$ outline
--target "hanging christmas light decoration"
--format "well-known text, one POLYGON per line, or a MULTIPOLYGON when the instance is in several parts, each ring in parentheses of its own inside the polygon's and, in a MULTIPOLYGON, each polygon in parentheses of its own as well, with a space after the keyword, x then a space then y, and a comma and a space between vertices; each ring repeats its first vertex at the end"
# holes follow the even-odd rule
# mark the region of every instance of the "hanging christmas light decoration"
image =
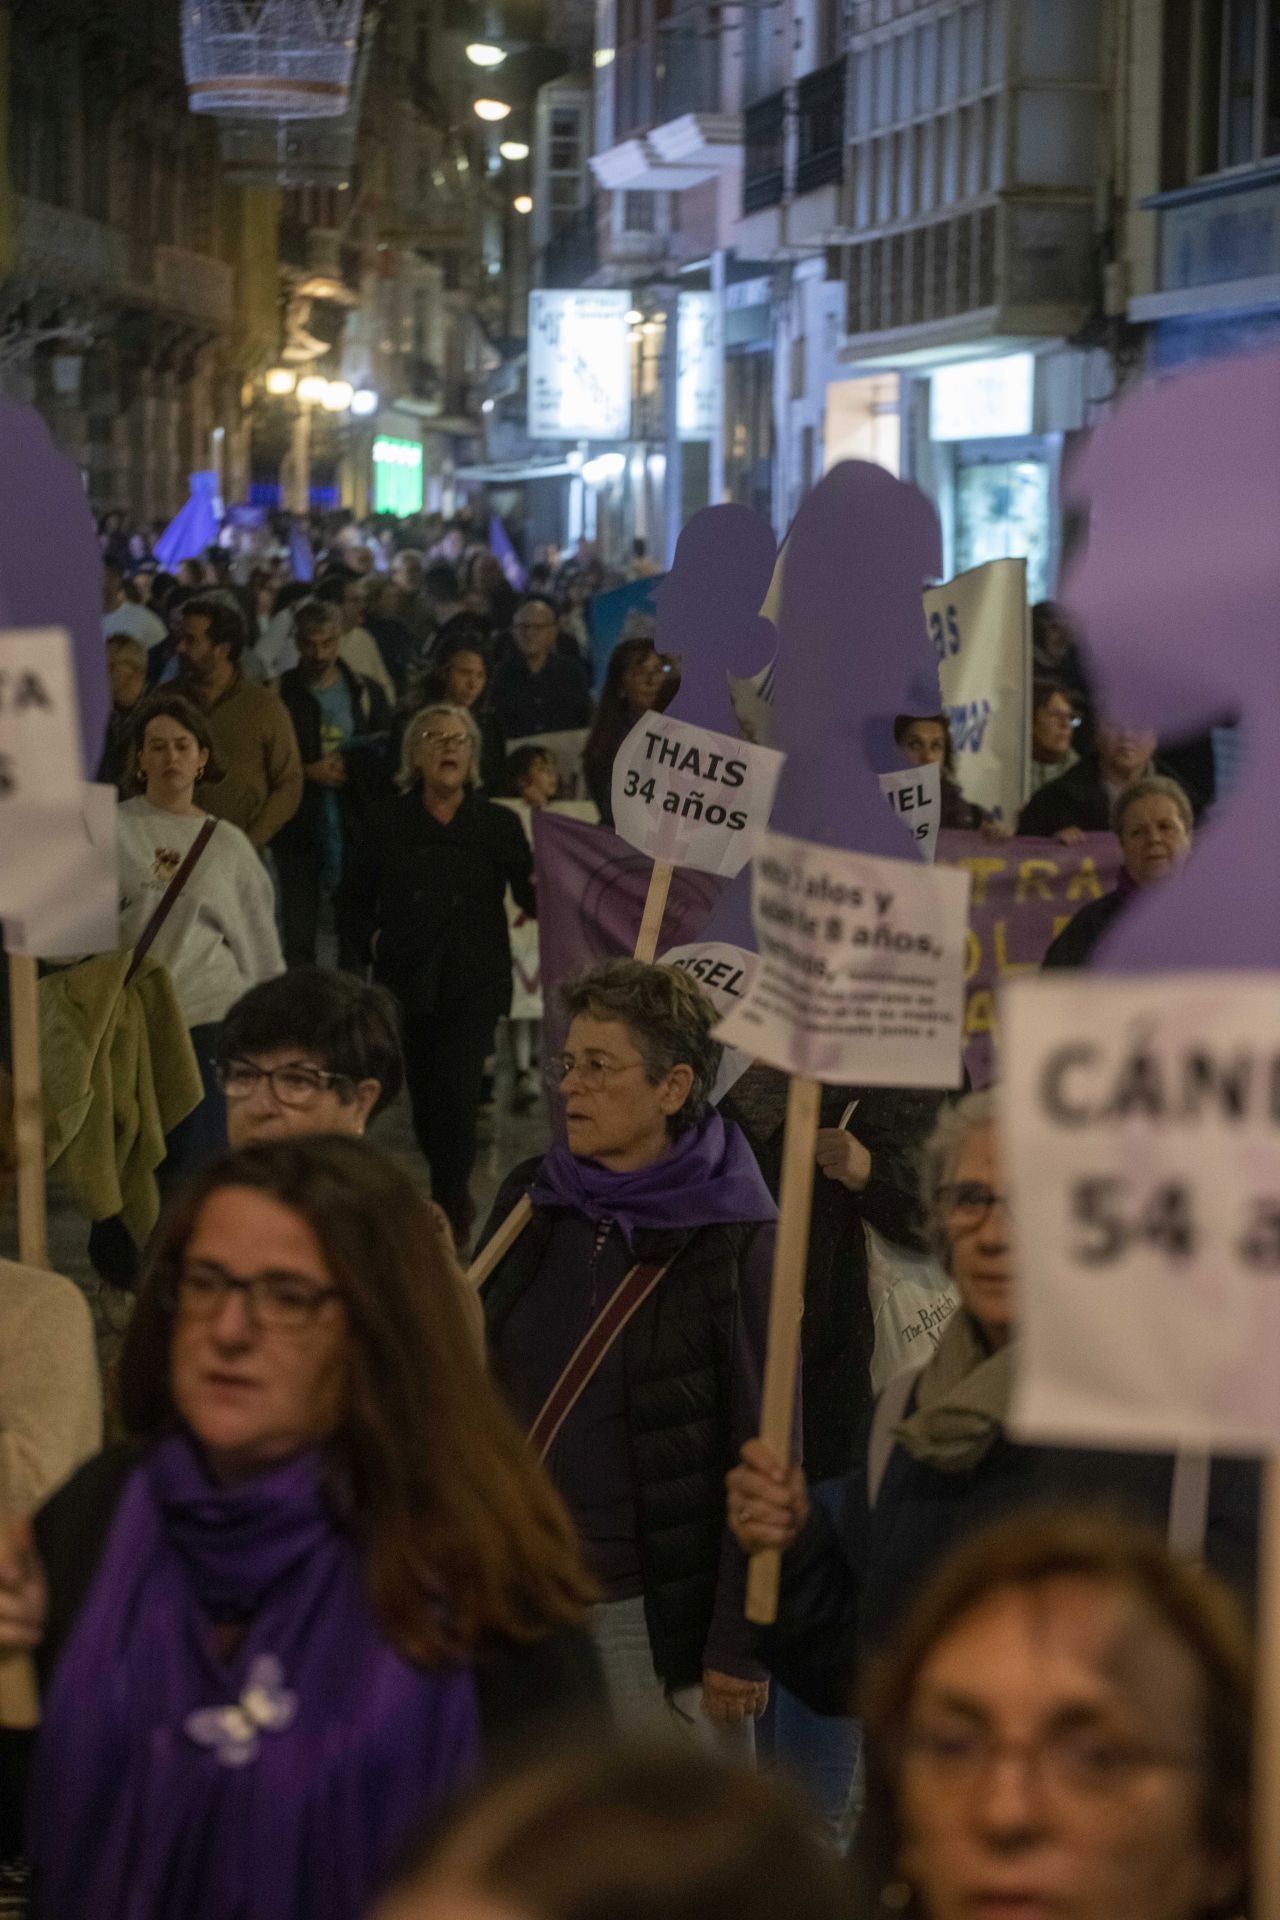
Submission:
POLYGON ((183 0, 182 23, 183 58, 190 104, 194 111, 287 120, 341 116, 349 104, 364 0, 183 0))

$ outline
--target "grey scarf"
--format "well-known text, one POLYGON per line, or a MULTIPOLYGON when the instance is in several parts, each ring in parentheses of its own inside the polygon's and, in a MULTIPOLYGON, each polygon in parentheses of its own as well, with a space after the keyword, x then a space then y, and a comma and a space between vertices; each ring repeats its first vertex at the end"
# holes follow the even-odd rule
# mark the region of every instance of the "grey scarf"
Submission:
POLYGON ((1005 1425, 1012 1389, 1012 1345, 991 1353, 970 1316, 962 1309, 952 1316, 934 1353, 919 1377, 914 1412, 895 1426, 894 1436, 913 1458, 945 1472, 960 1473, 973 1469, 984 1459, 1005 1425))

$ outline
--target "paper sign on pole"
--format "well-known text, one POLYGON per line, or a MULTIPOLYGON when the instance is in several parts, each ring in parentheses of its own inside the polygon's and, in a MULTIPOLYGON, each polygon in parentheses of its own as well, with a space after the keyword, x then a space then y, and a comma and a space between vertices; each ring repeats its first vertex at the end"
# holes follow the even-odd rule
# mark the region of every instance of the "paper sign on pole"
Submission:
MULTIPOLYGON (((72 668, 71 640, 63 628, 43 628, 0 631, 0 804, 67 799, 77 796, 81 782, 80 725, 72 668)), ((10 848, 6 829, 5 859, 0 864, 0 889, 4 888, 10 848)), ((8 905, 0 892, 0 908, 8 905)))
POLYGON ((612 801, 616 830, 631 845, 656 860, 732 878, 748 863, 766 830, 785 755, 683 722, 670 715, 648 714, 641 719, 623 743, 613 767, 612 801))
POLYGON ((753 912, 762 962, 747 996, 721 1022, 716 1036, 794 1075, 869 1085, 951 1087, 962 1079, 963 966, 970 878, 966 872, 828 848, 769 832, 753 867, 753 912))
POLYGON ((16 803, 0 812, 6 837, 0 884, 7 888, 11 879, 26 902, 21 914, 4 917, 4 944, 9 953, 60 959, 114 950, 119 946, 119 895, 116 841, 117 789, 106 785, 82 784, 75 800, 47 803, 16 803))
POLYGON ((924 595, 926 625, 936 654, 944 706, 948 710, 957 778, 966 798, 1012 827, 1028 795, 1030 740, 1030 641, 1025 560, 1001 559, 965 573, 924 595))
POLYGON ((881 790, 891 810, 899 815, 915 839, 924 860, 931 863, 935 858, 941 811, 941 769, 935 761, 927 765, 879 775, 881 790))
MULTIPOLYGON (((672 948, 659 955, 661 963, 687 972, 698 984, 714 1006, 718 1017, 723 1018, 745 997, 760 966, 759 955, 726 942, 706 941, 672 948)), ((717 1105, 752 1064, 753 1055, 740 1049, 726 1046, 712 1096, 712 1103, 717 1105)))
POLYGON ((1093 1445, 1275 1452, 1280 1439, 1280 975, 1206 972, 1133 977, 1069 976, 1011 982, 1003 997, 1008 1066, 1003 1119, 1019 1282, 1020 1355, 1013 1419, 1020 1436, 1093 1445))

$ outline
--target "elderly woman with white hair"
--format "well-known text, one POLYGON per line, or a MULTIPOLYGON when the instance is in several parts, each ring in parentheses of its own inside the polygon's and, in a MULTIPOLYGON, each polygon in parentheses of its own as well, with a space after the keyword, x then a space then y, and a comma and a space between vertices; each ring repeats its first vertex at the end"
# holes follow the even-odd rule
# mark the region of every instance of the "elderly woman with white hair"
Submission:
POLYGON ((415 714, 404 732, 397 783, 399 796, 359 852, 354 891, 363 949, 372 953, 374 976, 394 993, 403 1007, 406 1074, 416 1136, 431 1171, 433 1197, 447 1215, 460 1249, 469 1241, 475 1210, 469 1193, 484 1066, 513 989, 505 894, 508 887, 525 913, 536 913, 531 850, 516 816, 475 792, 480 746, 476 723, 466 708, 434 702, 415 714))
POLYGON ((879 1650, 935 1567, 962 1538, 1013 1509, 1098 1507, 1155 1526, 1183 1551, 1204 1559, 1245 1592, 1252 1586, 1256 1549, 1257 1475, 1253 1461, 1216 1461, 1202 1470, 1192 1459, 1023 1444, 1006 1431, 1016 1356, 1016 1287, 994 1093, 976 1093, 945 1109, 922 1155, 922 1197, 928 1233, 957 1290, 958 1306, 927 1363, 890 1381, 873 1409, 865 1444, 847 1481, 843 1511, 835 1521, 810 1500, 801 1468, 785 1469, 761 1441, 749 1441, 728 1480, 729 1524, 743 1549, 780 1548, 784 1555, 778 1626, 764 1635, 761 1655, 778 1680, 822 1713, 848 1712, 860 1661, 879 1650))

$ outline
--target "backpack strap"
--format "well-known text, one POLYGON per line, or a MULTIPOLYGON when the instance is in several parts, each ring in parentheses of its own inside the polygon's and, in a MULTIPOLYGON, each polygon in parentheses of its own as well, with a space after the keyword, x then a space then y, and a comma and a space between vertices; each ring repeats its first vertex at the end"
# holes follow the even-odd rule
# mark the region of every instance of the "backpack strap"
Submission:
POLYGON ((867 1490, 869 1511, 874 1512, 895 1442, 894 1429, 904 1414, 923 1367, 907 1368, 894 1376, 882 1391, 875 1404, 869 1438, 867 1462, 867 1490))

